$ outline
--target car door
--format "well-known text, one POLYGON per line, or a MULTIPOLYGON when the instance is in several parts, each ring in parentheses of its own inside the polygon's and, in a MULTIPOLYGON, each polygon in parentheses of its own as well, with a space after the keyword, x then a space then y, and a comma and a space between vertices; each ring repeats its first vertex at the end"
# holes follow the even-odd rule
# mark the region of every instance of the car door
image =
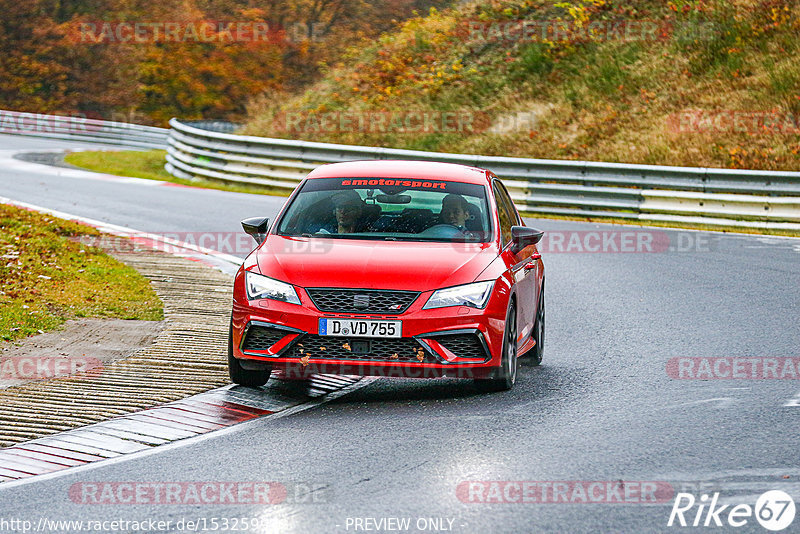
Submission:
POLYGON ((537 286, 536 281, 539 262, 532 262, 531 257, 536 250, 534 246, 529 246, 515 253, 510 245, 511 239, 511 227, 521 225, 521 220, 510 196, 500 181, 496 179, 493 184, 493 189, 498 211, 505 255, 515 281, 517 295, 518 343, 520 347, 529 339, 533 332, 533 326, 536 310, 537 286))

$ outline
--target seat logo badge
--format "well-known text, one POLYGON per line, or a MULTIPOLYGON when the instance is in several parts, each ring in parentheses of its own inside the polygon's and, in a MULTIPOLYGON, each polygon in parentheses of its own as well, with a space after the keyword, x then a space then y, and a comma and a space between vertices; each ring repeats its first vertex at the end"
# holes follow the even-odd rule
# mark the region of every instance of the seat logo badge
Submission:
POLYGON ((354 307, 361 309, 369 307, 369 295, 354 295, 354 307))

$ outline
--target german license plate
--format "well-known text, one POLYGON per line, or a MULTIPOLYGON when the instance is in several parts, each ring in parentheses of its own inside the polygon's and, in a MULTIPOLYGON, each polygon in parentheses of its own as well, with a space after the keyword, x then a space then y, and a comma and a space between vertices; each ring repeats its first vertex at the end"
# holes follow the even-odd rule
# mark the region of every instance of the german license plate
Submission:
POLYGON ((319 318, 319 335, 324 336, 353 337, 402 338, 402 321, 363 320, 357 319, 345 319, 319 318))

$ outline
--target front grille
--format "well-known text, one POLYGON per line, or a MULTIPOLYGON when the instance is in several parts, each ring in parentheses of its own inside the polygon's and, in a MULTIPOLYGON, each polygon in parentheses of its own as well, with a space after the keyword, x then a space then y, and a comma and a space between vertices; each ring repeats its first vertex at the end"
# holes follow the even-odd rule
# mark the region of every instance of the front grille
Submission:
POLYGON ((486 359, 488 356, 483 344, 477 334, 473 333, 466 333, 462 334, 458 334, 435 336, 431 337, 455 355, 459 357, 479 359, 486 359))
POLYGON ((420 292, 384 290, 354 289, 334 289, 312 288, 306 290, 314 304, 320 311, 327 312, 373 314, 399 314, 405 312, 418 296, 420 292))
POLYGON ((383 338, 349 338, 313 335, 309 334, 305 336, 297 343, 291 347, 290 352, 284 356, 300 358, 307 357, 312 360, 317 359, 337 359, 373 361, 428 363, 437 363, 436 359, 427 352, 417 341, 412 338, 387 339, 383 338))
POLYGON ((267 350, 273 345, 290 333, 289 331, 270 327, 258 326, 253 325, 248 330, 242 347, 244 351, 263 351, 267 350))

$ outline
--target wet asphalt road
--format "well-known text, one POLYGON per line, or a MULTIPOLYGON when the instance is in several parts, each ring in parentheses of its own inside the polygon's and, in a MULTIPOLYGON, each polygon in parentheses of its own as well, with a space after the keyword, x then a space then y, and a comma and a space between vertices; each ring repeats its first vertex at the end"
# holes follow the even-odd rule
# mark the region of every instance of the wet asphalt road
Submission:
MULTIPOLYGON (((205 437, 159 448, 153 454, 132 456, 0 488, 0 519, 140 521, 149 518, 172 522, 169 530, 178 530, 188 520, 205 519, 205 528, 238 518, 258 521, 263 532, 390 532, 388 518, 409 519, 409 532, 449 529, 453 532, 660 532, 694 530, 667 526, 673 499, 658 503, 470 503, 500 487, 490 481, 599 481, 650 481, 696 495, 719 493, 720 504, 753 503, 766 490, 782 489, 800 503, 800 406, 790 406, 800 393, 799 380, 675 380, 667 373, 668 360, 681 357, 775 358, 800 356, 800 240, 649 229, 656 241, 667 240, 674 249, 653 253, 563 253, 552 245, 543 247, 547 282, 547 327, 545 359, 540 369, 523 365, 514 391, 482 396, 467 382, 382 379, 338 400, 289 417, 256 420, 205 437), (73 484, 101 482, 278 481, 290 488, 287 500, 279 504, 85 504, 69 498, 73 484), (459 492, 471 481, 474 492, 459 492)), ((274 215, 284 199, 211 191, 108 182, 53 176, 49 171, 0 168, 0 196, 147 231, 238 231, 238 220, 249 215, 274 215)), ((532 219, 529 223, 568 240, 577 232, 620 232, 627 229, 617 226, 532 219)), ((61 147, 59 142, 0 136, 0 150, 61 147)), ((746 526, 697 529, 721 532, 766 532, 751 516, 746 526)), ((800 517, 785 532, 800 531, 800 517)), ((696 506, 685 517, 694 521, 696 506)))

